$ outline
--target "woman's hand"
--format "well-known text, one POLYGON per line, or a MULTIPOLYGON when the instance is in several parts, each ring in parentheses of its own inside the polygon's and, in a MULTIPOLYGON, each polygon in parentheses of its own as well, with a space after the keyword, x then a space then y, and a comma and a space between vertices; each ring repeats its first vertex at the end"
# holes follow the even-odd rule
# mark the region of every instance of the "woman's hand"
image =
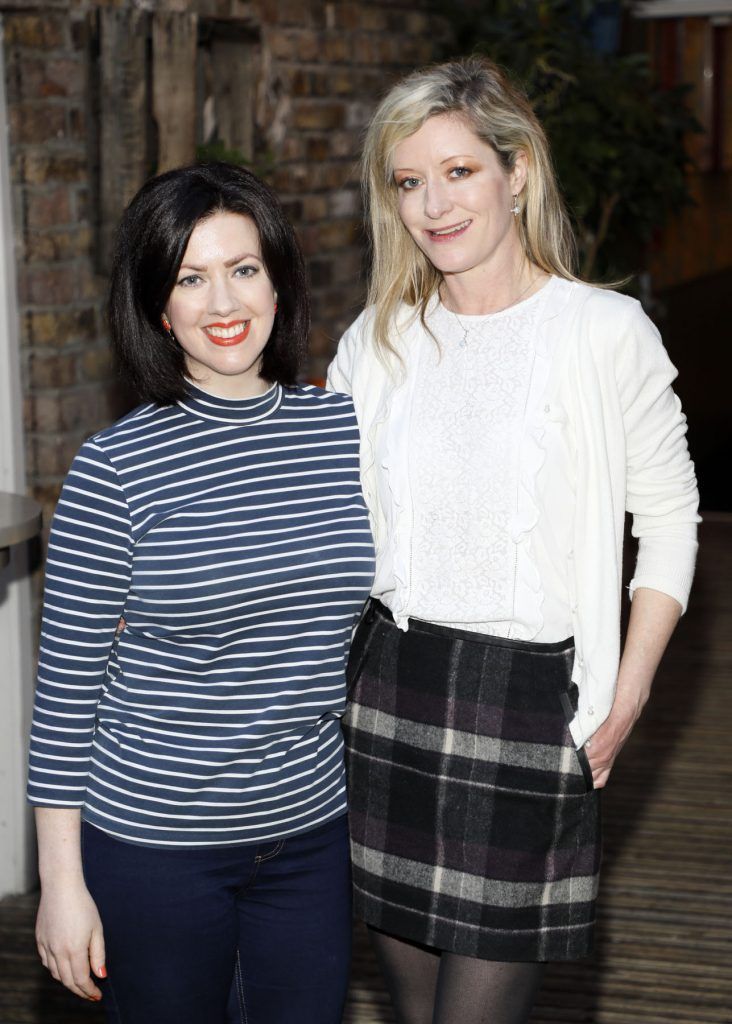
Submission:
POLYGON ((95 1001, 102 999, 102 994, 92 978, 92 973, 99 978, 106 977, 103 931, 97 908, 84 882, 80 843, 80 812, 78 808, 54 808, 36 807, 35 814, 42 893, 36 924, 36 940, 41 960, 53 976, 78 996, 95 1001))
POLYGON ((102 993, 93 981, 92 972, 99 978, 106 977, 104 944, 102 924, 96 906, 83 881, 74 884, 58 883, 44 887, 36 921, 36 941, 41 961, 53 976, 78 996, 94 1001, 102 999, 102 993))
POLYGON ((634 594, 626 640, 620 665, 615 697, 609 716, 584 745, 593 776, 594 788, 601 788, 606 785, 616 757, 627 740, 648 699, 654 675, 681 613, 681 607, 675 599, 661 592, 646 588, 638 588, 634 594))
POLYGON ((592 772, 594 788, 599 789, 605 786, 616 758, 629 736, 641 710, 640 706, 635 714, 617 711, 614 705, 609 717, 585 744, 585 749, 592 772))

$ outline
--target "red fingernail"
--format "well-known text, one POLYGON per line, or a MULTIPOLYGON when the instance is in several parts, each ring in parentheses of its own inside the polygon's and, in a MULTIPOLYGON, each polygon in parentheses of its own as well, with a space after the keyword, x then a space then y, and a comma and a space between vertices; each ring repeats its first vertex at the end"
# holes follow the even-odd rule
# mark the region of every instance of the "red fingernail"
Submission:
POLYGON ((107 976, 107 972, 106 967, 105 965, 101 965, 98 970, 98 976, 104 978, 108 977, 107 976))

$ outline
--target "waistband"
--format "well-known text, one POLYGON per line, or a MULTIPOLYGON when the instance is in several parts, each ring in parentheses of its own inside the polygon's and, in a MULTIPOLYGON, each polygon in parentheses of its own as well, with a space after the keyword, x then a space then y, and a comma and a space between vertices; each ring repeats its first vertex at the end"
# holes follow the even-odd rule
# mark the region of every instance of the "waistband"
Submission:
MULTIPOLYGON (((460 640, 532 654, 562 654, 574 648, 574 637, 550 643, 527 641, 507 638, 435 624, 420 619, 408 618, 408 631, 417 633, 440 637, 449 640, 460 640)), ((370 621, 377 617, 394 624, 393 613, 377 598, 369 598, 363 619, 370 621)))

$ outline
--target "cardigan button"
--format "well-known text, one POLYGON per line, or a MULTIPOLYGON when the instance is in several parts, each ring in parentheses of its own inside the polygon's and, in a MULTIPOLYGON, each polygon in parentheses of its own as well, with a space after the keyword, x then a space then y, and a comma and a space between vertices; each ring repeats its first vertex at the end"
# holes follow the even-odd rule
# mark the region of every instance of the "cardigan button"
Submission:
POLYGON ((591 705, 587 710, 587 714, 591 716, 594 715, 594 709, 591 705))

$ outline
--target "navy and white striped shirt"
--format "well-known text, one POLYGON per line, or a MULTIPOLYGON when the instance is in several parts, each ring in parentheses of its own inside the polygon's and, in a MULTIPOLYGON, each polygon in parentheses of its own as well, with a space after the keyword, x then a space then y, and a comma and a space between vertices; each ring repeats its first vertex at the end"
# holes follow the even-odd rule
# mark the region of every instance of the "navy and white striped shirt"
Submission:
POLYGON ((240 401, 220 399, 193 388, 185 401, 170 407, 145 405, 83 445, 67 477, 53 522, 47 568, 39 676, 31 742, 29 800, 46 807, 82 807, 83 819, 113 835, 140 844, 175 847, 251 843, 308 830, 345 812, 345 791, 340 720, 345 704, 345 667, 352 630, 373 578, 373 546, 359 480, 357 426, 351 399, 310 387, 287 389, 275 384, 265 395, 240 401), (115 636, 121 614, 127 627, 115 636))

